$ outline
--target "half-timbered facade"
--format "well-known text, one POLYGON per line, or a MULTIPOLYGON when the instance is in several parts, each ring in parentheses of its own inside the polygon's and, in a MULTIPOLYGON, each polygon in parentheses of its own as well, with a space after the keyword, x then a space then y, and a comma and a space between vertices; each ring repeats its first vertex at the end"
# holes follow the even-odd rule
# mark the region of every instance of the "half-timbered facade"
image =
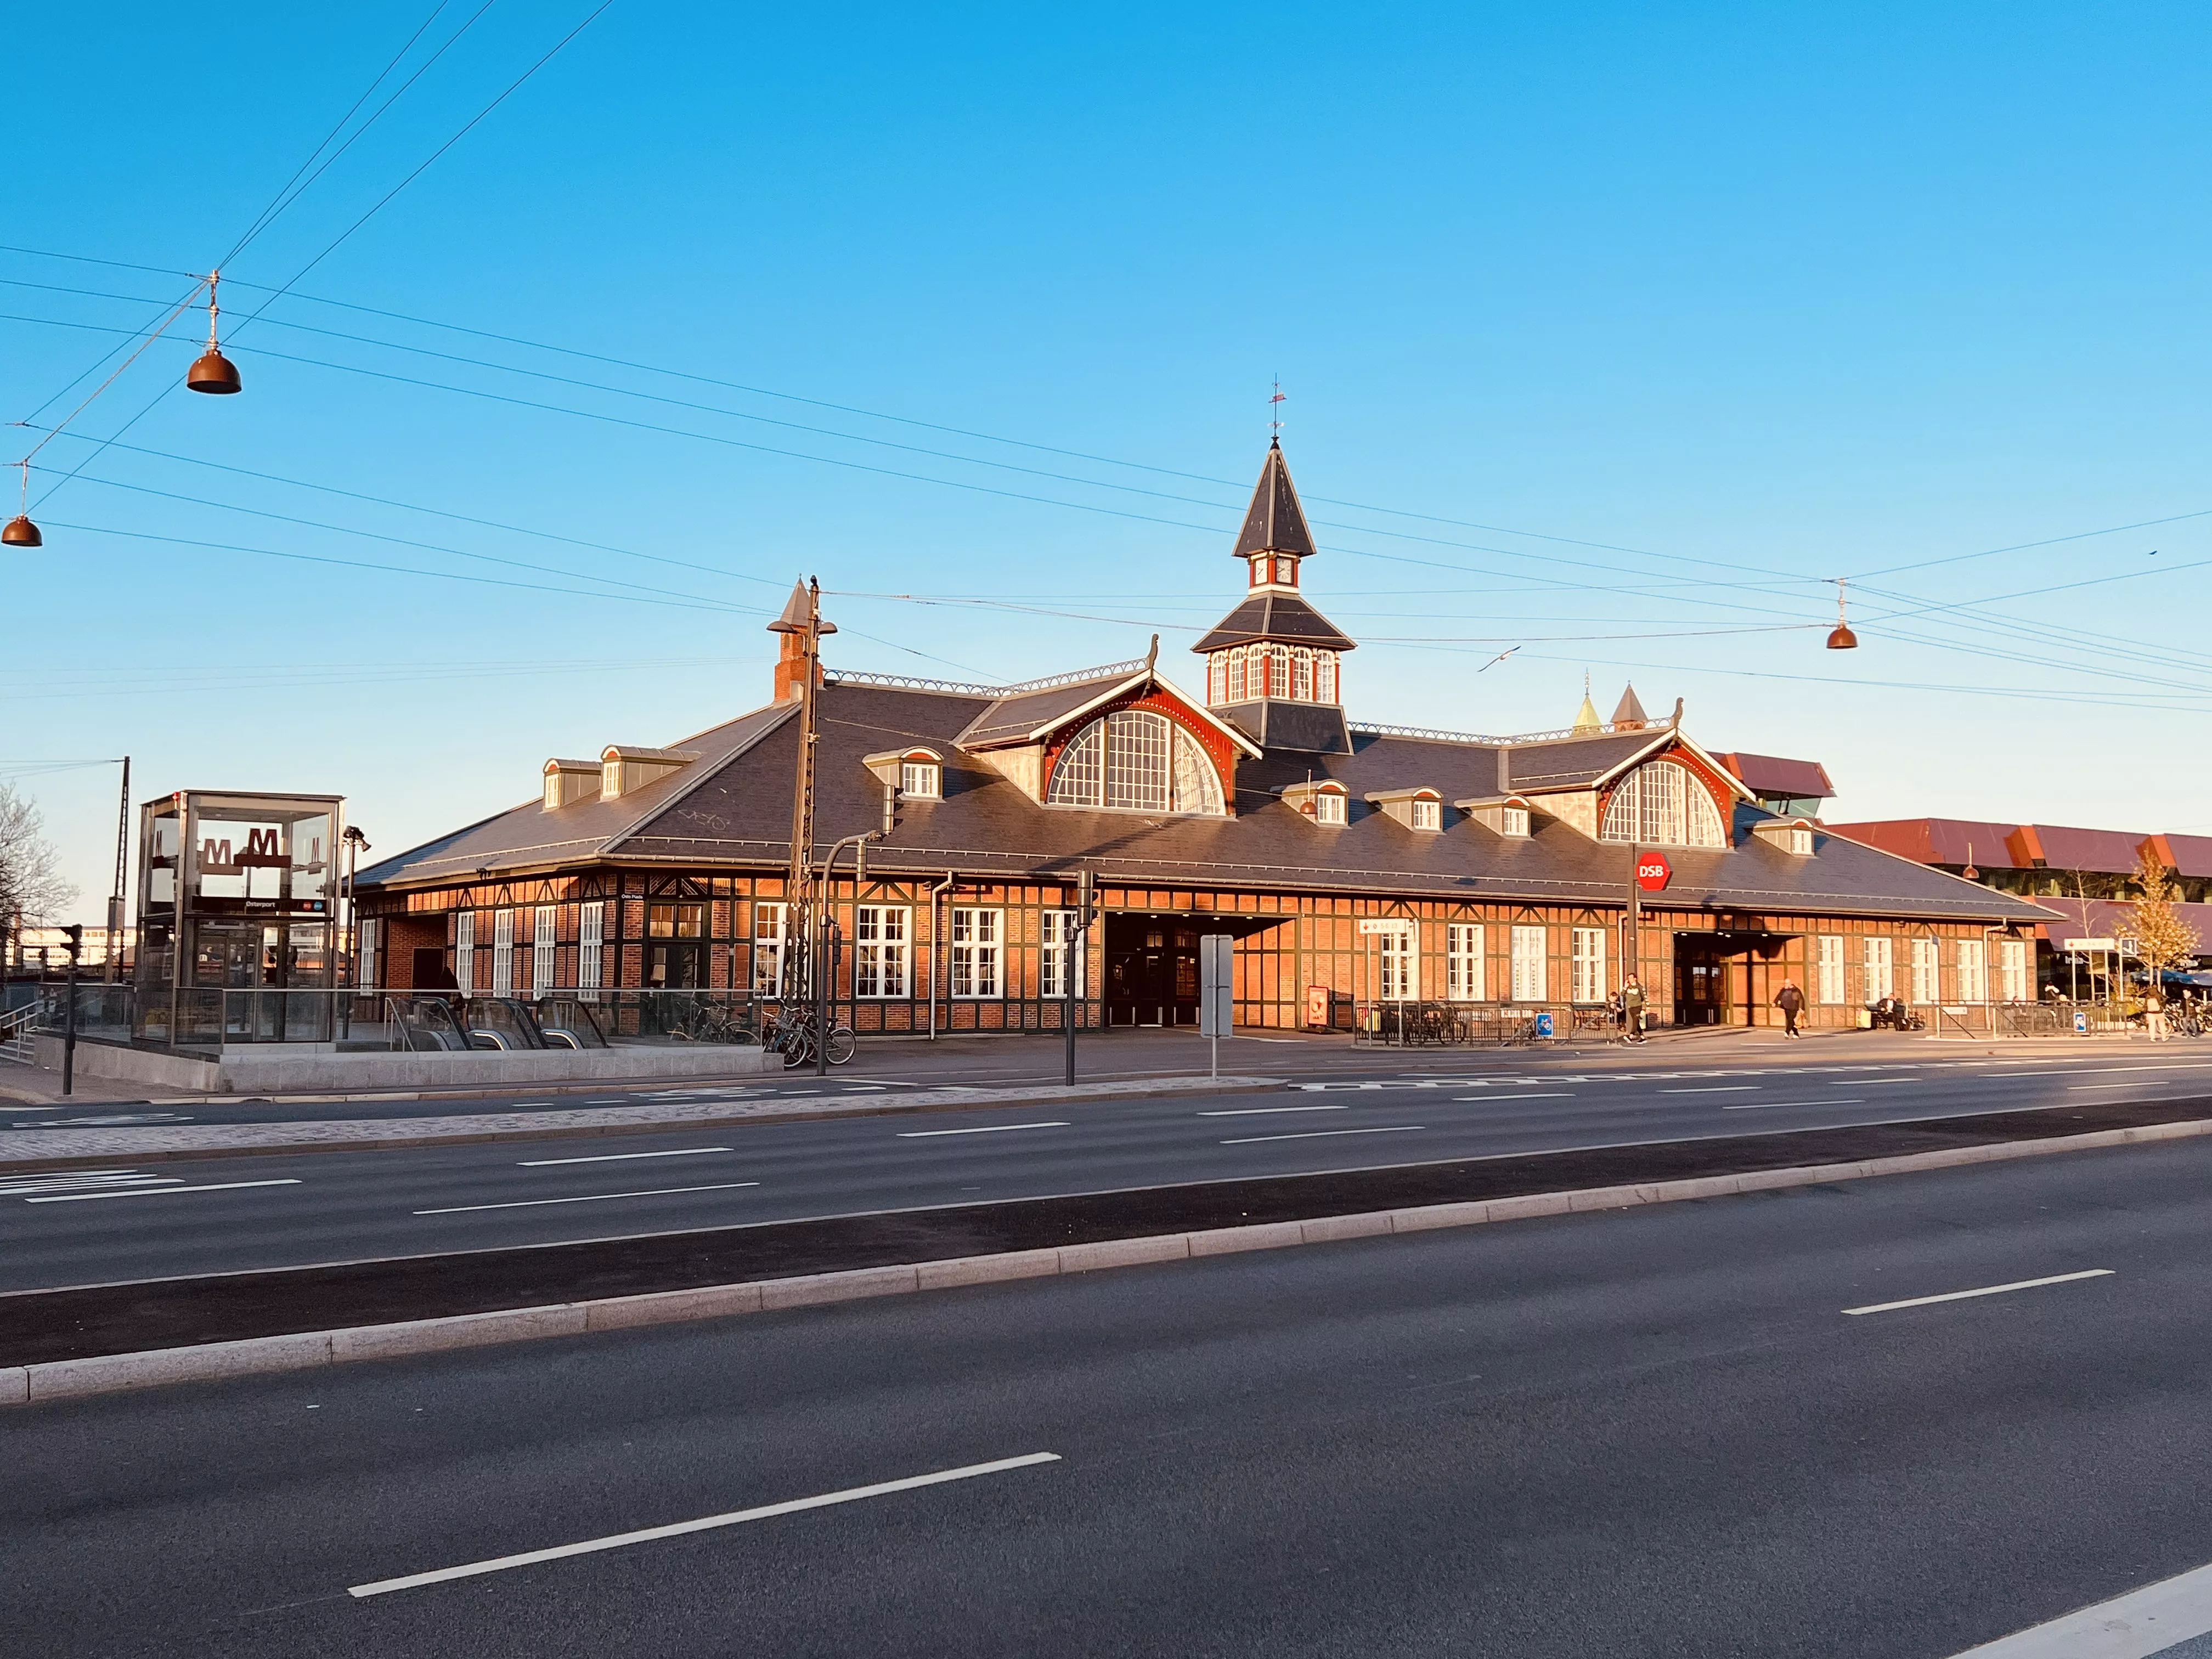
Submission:
MULTIPOLYGON (((1602 1007, 1633 969, 1660 1021, 1765 1024, 1785 977, 1804 988, 1814 1024, 1848 1023, 1880 995, 1955 1004, 2032 998, 2035 906, 1769 811, 1723 760, 1626 695, 1613 720, 1523 739, 1375 726, 1346 718, 1346 655, 1356 647, 1305 599, 1300 570, 1316 550, 1280 449, 1271 447, 1235 554, 1248 565, 1245 597, 1201 641, 1188 690, 1150 658, 1010 687, 956 685, 826 671, 816 691, 816 863, 836 842, 874 830, 860 869, 840 864, 826 896, 838 944, 831 983, 839 1014, 864 1032, 1058 1030, 1073 987, 1086 1025, 1174 1024, 1194 1019, 1200 935, 1236 937, 1237 1020, 1253 1027, 1347 1026, 1363 1005, 1427 1000, 1498 1012, 1602 1007), (1075 956, 1077 882, 1091 873, 1101 914, 1075 956), (1667 884, 1629 904, 1638 866, 1666 866, 1667 884)), ((394 988, 455 985, 489 994, 648 988, 774 991, 787 948, 784 896, 803 672, 787 633, 770 703, 664 749, 609 744, 595 761, 547 760, 532 799, 361 872, 364 977, 394 988)))

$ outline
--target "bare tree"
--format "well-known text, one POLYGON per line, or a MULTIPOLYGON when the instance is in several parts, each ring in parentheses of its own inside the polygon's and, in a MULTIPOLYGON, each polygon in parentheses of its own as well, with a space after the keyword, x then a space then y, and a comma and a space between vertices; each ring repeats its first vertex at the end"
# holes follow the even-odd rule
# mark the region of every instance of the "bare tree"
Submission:
POLYGON ((25 925, 43 925, 78 896, 78 888, 63 879, 58 871, 57 849, 46 837, 42 817, 34 802, 17 794, 12 785, 0 783, 0 924, 19 915, 25 925))

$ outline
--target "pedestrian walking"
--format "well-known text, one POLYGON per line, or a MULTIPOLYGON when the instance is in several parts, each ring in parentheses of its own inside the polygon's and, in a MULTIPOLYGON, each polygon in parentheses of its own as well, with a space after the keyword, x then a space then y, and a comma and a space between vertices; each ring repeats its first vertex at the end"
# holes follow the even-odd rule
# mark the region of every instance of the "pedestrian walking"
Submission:
POLYGON ((2154 984, 2148 988, 2145 1002, 2146 1024, 2150 1040, 2154 1042, 2167 1041, 2170 1034, 2161 988, 2154 984))
POLYGON ((1775 1005, 1783 1013, 1785 1039, 1799 1038, 1798 1018, 1806 1005, 1802 992, 1793 979, 1786 978, 1774 999, 1775 1005))
POLYGON ((1625 1042, 1638 1043, 1644 1042, 1644 1017, 1646 1000, 1645 993, 1637 975, 1632 972, 1626 977, 1620 995, 1625 1042))

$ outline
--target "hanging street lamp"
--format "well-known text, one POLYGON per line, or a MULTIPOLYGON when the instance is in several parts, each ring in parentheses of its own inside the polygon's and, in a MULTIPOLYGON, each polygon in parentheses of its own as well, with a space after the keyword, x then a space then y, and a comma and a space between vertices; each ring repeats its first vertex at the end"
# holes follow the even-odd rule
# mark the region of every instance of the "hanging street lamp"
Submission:
POLYGON ((1836 579, 1838 608, 1837 626, 1829 633, 1826 643, 1826 648, 1832 650, 1857 648, 1858 641, 1856 635, 1849 626, 1845 614, 1845 579, 1836 579))
POLYGON ((208 280, 210 331, 205 351, 189 368, 185 383, 189 390, 215 395, 235 394, 242 389, 238 369, 220 350, 217 337, 218 307, 216 297, 220 272, 211 272, 208 280))
POLYGON ((27 485, 30 464, 27 459, 21 464, 22 471, 22 511, 0 529, 0 544, 14 547, 35 548, 42 546, 42 536, 38 527, 27 514, 27 485))

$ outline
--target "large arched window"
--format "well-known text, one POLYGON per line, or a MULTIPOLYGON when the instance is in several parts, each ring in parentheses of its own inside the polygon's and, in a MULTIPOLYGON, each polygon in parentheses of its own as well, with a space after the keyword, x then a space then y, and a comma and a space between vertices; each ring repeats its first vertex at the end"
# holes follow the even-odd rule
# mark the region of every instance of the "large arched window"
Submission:
POLYGON ((1220 816, 1224 808, 1218 775, 1203 747, 1188 731, 1162 715, 1145 710, 1123 710, 1093 721, 1068 743, 1056 763, 1048 795, 1048 804, 1220 816))
POLYGON ((1729 844, 1725 825, 1707 787, 1686 769, 1674 762, 1650 761, 1622 778, 1609 803, 1601 831, 1602 840, 1645 844, 1723 848, 1729 844))

